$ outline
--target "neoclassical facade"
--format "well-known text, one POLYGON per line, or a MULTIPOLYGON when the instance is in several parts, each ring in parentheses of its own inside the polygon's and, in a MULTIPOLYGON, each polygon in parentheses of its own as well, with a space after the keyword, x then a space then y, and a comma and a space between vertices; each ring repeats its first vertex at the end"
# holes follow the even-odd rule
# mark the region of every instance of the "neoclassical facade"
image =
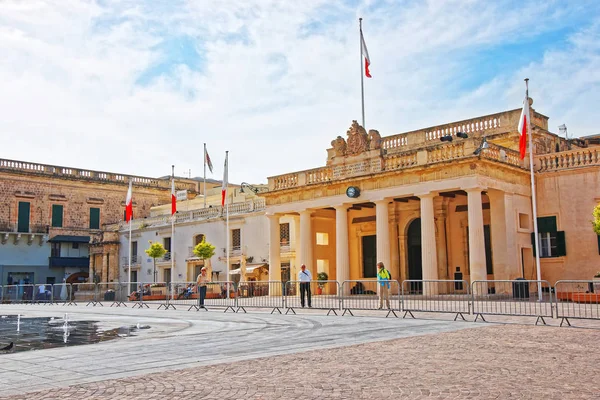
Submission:
POLYGON ((375 265, 379 260, 386 265, 395 279, 432 279, 499 280, 519 278, 536 279, 534 252, 539 248, 542 259, 542 278, 553 282, 559 279, 591 279, 598 261, 598 240, 589 223, 593 207, 600 199, 600 157, 587 140, 568 140, 548 131, 548 118, 532 109, 532 121, 538 201, 539 246, 533 244, 533 225, 529 160, 519 158, 519 135, 517 127, 521 109, 384 137, 374 130, 368 132, 354 121, 344 138, 339 136, 331 142, 326 165, 319 168, 270 177, 266 211, 269 221, 269 240, 270 280, 280 280, 280 254, 278 245, 281 218, 291 216, 299 220, 298 260, 314 272, 327 272, 330 279, 339 281, 376 278, 375 265))

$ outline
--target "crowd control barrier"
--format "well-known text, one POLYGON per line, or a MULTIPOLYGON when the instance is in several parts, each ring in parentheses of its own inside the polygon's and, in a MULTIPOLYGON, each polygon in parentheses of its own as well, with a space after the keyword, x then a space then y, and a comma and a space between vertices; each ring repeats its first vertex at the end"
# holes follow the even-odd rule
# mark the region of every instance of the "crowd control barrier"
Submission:
POLYGON ((285 308, 285 286, 284 282, 278 281, 257 281, 255 282, 245 282, 241 284, 235 284, 233 289, 237 296, 235 296, 236 303, 235 304, 236 312, 242 311, 245 312, 247 308, 271 308, 271 314, 276 311, 282 314, 281 310, 285 308))
POLYGON ((342 316, 347 313, 353 316, 352 310, 383 310, 387 311, 386 318, 391 314, 398 318, 396 311, 400 311, 400 285, 398 281, 392 280, 379 282, 375 280, 350 280, 342 282, 341 293, 341 308, 343 311, 342 316), (385 301, 385 291, 387 291, 389 301, 385 301))
POLYGON ((484 315, 530 316, 536 318, 536 326, 540 321, 546 326, 545 318, 552 318, 553 314, 552 309, 552 297, 550 284, 546 281, 516 279, 518 280, 497 280, 473 281, 471 287, 473 307, 473 313, 476 317, 475 322, 480 318, 485 321, 484 315))
POLYGON ((307 308, 327 310, 327 316, 331 313, 337 314, 336 310, 340 310, 340 299, 338 295, 340 288, 338 281, 328 280, 326 281, 314 281, 303 283, 299 281, 291 281, 285 282, 284 290, 286 314, 290 312, 295 313, 294 308, 307 308))
POLYGON ((470 314, 470 310, 471 296, 469 292, 469 286, 467 282, 463 280, 404 280, 402 284, 401 308, 404 312, 403 319, 408 315, 415 319, 413 312, 451 313, 455 315, 455 321, 460 317, 466 322, 464 314, 470 314))
POLYGON ((560 327, 565 322, 571 327, 569 319, 600 319, 600 280, 596 281, 574 280, 560 280, 556 282, 555 287, 556 317, 561 319, 560 327))

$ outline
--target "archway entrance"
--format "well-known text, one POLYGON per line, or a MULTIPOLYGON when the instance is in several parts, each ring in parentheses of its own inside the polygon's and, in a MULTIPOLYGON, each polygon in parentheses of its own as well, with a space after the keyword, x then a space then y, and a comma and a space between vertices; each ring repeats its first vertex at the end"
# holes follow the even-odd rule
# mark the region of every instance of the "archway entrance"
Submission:
MULTIPOLYGON (((421 221, 419 217, 410 223, 407 234, 407 246, 408 268, 408 279, 413 280, 422 280, 422 264, 421 241, 421 221)), ((417 283, 415 282, 410 284, 409 289, 411 293, 422 293, 422 283, 417 283)))

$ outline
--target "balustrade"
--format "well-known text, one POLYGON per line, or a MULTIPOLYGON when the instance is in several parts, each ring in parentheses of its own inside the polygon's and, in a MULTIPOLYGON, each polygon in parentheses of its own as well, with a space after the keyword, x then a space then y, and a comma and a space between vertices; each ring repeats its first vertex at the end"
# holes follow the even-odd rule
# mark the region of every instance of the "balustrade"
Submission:
POLYGON ((539 172, 549 172, 567 169, 585 167, 595 165, 600 165, 600 148, 591 147, 593 148, 578 149, 570 150, 562 152, 540 155, 535 156, 536 160, 539 165, 539 172))

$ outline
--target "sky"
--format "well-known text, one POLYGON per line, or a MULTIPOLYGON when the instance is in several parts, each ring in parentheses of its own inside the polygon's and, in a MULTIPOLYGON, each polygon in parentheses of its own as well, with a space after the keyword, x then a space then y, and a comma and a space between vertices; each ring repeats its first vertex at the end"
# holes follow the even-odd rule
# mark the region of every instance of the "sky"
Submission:
POLYGON ((0 154, 1 158, 151 177, 169 175, 173 164, 177 176, 203 175, 203 142, 206 146, 215 168, 208 178, 222 179, 225 151, 229 150, 229 180, 233 182, 266 183, 269 176, 324 166, 331 140, 345 135, 353 120, 361 120, 359 18, 363 17, 363 30, 371 61, 371 79, 365 79, 366 126, 385 136, 522 107, 525 77, 530 79, 530 93, 537 111, 550 117, 550 131, 558 133, 558 126, 566 123, 570 137, 600 133, 600 1, 357 0, 316 0, 294 1, 268 0, 0 0, 0 154))

